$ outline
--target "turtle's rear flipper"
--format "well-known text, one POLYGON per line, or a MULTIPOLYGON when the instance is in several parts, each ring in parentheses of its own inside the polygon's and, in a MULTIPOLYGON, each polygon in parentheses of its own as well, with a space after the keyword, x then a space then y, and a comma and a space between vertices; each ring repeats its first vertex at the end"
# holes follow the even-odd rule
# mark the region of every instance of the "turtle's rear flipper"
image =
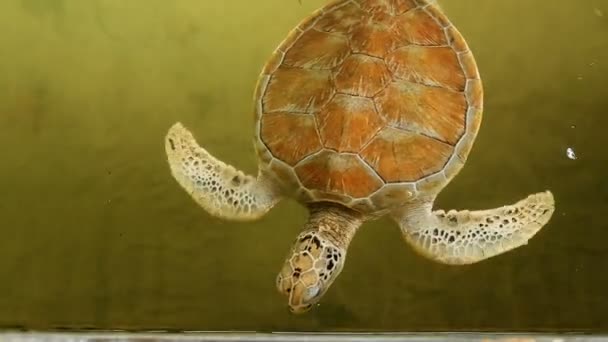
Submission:
POLYGON ((449 264, 470 264, 505 252, 526 244, 550 219, 554 210, 554 198, 550 191, 531 195, 515 204, 494 209, 479 211, 458 211, 452 210, 446 213, 442 210, 430 212, 430 206, 420 206, 425 210, 405 210, 400 213, 393 215, 400 225, 403 234, 407 242, 423 255, 438 262, 449 264))
POLYGON ((263 175, 256 178, 246 174, 218 160, 197 144, 191 133, 178 122, 170 128, 165 140, 165 147, 172 174, 178 182, 193 198, 200 205, 212 215, 224 219, 240 221, 248 221, 258 219, 274 206, 279 199, 278 191, 269 181, 265 181, 263 175))

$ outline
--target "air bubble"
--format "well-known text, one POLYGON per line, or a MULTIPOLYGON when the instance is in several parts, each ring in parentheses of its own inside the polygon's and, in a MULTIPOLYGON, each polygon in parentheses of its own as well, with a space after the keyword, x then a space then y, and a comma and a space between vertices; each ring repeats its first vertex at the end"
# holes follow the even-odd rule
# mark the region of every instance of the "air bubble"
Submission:
POLYGON ((566 150, 566 155, 569 159, 574 160, 578 159, 577 158, 577 157, 573 149, 574 148, 568 147, 566 150))

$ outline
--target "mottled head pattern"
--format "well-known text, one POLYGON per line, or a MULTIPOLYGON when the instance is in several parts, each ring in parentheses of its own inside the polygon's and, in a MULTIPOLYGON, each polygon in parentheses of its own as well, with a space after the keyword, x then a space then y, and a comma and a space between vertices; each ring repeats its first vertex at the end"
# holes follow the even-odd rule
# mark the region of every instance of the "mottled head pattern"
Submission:
POLYGON ((260 76, 256 92, 256 146, 261 160, 282 184, 294 190, 297 198, 305 202, 334 201, 366 213, 377 212, 424 193, 439 191, 457 174, 465 162, 477 133, 481 119, 482 103, 482 86, 473 56, 461 35, 435 4, 425 0, 338 0, 317 11, 294 29, 275 51, 260 76))
POLYGON ((290 310, 295 313, 301 313, 308 310, 317 303, 341 271, 344 263, 345 252, 335 246, 318 232, 312 231, 305 231, 299 235, 289 257, 285 262, 277 278, 278 291, 287 296, 290 310))

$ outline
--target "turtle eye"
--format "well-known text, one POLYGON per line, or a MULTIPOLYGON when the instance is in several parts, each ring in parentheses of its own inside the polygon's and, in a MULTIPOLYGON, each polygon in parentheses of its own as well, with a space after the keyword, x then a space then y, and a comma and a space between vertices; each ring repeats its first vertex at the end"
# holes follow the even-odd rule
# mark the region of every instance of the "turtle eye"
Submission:
POLYGON ((318 286, 314 286, 309 288, 306 290, 305 300, 308 301, 315 298, 316 297, 320 294, 320 289, 318 286))

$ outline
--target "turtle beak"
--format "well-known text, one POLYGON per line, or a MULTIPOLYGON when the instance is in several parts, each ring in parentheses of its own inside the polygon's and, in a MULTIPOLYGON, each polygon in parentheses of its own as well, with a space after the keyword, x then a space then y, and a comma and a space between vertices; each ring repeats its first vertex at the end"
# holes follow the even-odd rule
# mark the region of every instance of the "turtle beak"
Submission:
POLYGON ((293 286, 289 292, 288 301, 288 305, 291 312, 295 314, 305 313, 311 309, 315 303, 317 303, 321 297, 322 294, 318 286, 310 287, 304 287, 302 283, 298 283, 293 285, 293 286))
POLYGON ((293 313, 297 314, 307 312, 312 308, 314 304, 318 302, 324 293, 324 284, 321 282, 310 284, 303 282, 310 278, 314 271, 310 271, 302 276, 295 276, 291 273, 289 273, 291 267, 287 267, 277 276, 277 288, 281 294, 287 297, 289 310, 293 313))
POLYGON ((289 311, 294 314, 302 314, 307 312, 312 308, 312 304, 307 304, 309 305, 299 306, 289 306, 289 311))

